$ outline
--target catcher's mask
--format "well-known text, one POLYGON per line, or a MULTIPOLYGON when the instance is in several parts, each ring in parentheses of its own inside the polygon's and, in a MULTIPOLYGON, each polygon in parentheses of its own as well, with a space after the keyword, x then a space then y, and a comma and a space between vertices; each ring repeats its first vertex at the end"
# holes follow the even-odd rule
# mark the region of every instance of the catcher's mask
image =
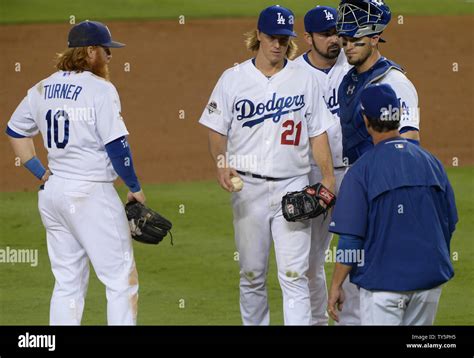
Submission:
MULTIPOLYGON (((366 36, 372 37, 371 36, 379 34, 384 31, 391 19, 391 13, 389 7, 385 4, 383 0, 342 0, 338 8, 338 18, 336 28, 339 36, 345 36, 354 38, 358 38, 366 36)), ((380 39, 381 43, 386 41, 380 39)))

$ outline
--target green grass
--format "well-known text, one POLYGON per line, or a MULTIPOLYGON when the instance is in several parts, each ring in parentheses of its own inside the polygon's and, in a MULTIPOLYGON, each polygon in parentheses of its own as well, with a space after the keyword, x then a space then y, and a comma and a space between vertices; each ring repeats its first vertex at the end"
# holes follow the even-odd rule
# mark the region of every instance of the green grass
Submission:
MULTIPOLYGON (((157 247, 134 243, 135 253, 140 283, 139 316, 138 320, 140 325, 239 325, 241 321, 238 303, 238 264, 234 259, 235 246, 233 237, 232 218, 229 195, 222 191, 215 182, 145 185, 149 205, 173 221, 174 246, 170 246, 168 238, 157 247)), ((46 250, 45 234, 36 206, 36 193, 0 193, 0 247, 39 249, 39 263, 36 268, 26 264, 0 263, 0 324, 48 325, 49 302, 54 282, 46 250)), ((456 277, 445 286, 440 303, 436 324, 445 325, 474 324, 473 282, 474 274, 474 246, 472 242, 474 207, 473 181, 474 168, 458 168, 448 171, 455 191, 460 219, 452 244, 452 252, 459 256, 454 262, 456 277)), ((106 304, 104 288, 92 271, 84 316, 83 325, 106 324, 106 304)), ((268 283, 272 324, 283 324, 281 292, 277 280, 275 262, 272 254, 268 283)), ((328 277, 332 274, 332 264, 326 264, 328 277)), ((119 190, 123 198, 125 192, 122 186, 119 190)))
MULTIPOLYGON (((181 15, 191 18, 234 17, 250 16, 255 17, 265 7, 277 3, 290 8, 300 17, 309 9, 317 4, 336 6, 340 2, 335 0, 326 0, 318 2, 311 0, 283 0, 279 1, 271 0, 185 0, 181 1, 171 0, 77 0, 70 2, 59 0, 1 0, 0 5, 0 23, 69 22, 70 16, 74 16, 78 22, 87 19, 110 20, 125 19, 160 19, 167 18, 176 19, 181 15)), ((473 3, 466 0, 387 0, 394 14, 419 15, 440 15, 473 14, 473 3)))

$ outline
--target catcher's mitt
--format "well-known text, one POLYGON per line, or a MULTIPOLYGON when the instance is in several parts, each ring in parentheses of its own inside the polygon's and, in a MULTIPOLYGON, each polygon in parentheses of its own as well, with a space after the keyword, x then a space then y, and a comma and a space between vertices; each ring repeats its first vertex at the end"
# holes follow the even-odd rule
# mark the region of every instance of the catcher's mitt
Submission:
POLYGON ((336 200, 336 196, 324 186, 320 183, 311 186, 307 186, 300 191, 290 192, 285 195, 282 199, 282 209, 283 215, 287 221, 293 222, 296 221, 301 221, 313 218, 323 214, 325 219, 331 207, 335 205, 336 200), (321 205, 320 200, 326 205, 326 206, 321 205))
MULTIPOLYGON (((126 214, 129 221, 132 237, 134 240, 148 244, 159 244, 172 228, 172 223, 168 220, 153 210, 138 202, 133 201, 126 203, 125 208, 126 214)), ((171 244, 173 244, 172 236, 170 231, 171 239, 171 244)))

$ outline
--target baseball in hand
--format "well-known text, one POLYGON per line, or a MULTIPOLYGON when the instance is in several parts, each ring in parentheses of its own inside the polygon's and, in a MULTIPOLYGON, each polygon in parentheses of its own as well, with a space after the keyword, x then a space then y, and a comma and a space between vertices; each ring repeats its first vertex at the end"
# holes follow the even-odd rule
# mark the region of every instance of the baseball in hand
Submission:
POLYGON ((244 184, 241 178, 239 177, 232 177, 231 180, 232 183, 234 188, 234 192, 238 192, 238 191, 242 190, 244 184))

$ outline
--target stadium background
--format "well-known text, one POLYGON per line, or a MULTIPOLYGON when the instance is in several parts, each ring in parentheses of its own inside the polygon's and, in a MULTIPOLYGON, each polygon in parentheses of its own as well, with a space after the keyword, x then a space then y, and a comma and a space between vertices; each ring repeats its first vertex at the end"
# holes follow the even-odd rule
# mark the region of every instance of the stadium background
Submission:
MULTIPOLYGON (((259 11, 275 2, 263 0, 182 0, 104 0, 100 1, 78 0, 70 4, 57 0, 0 0, 0 79, 0 122, 3 129, 11 114, 31 86, 52 72, 54 55, 66 47, 67 33, 73 19, 77 23, 86 19, 106 22, 116 40, 126 43, 126 48, 112 51, 111 78, 121 96, 123 115, 131 134, 130 141, 138 174, 143 183, 149 204, 174 222, 175 246, 164 242, 157 247, 134 244, 140 284, 138 323, 144 325, 240 325, 238 298, 238 264, 235 259, 230 198, 215 182, 213 164, 208 153, 206 130, 198 125, 197 121, 218 78, 225 69, 250 57, 243 44, 243 33, 255 28, 259 11)), ((474 251, 472 242, 474 194, 473 110, 473 39, 470 34, 474 21, 474 3, 467 0, 387 0, 393 14, 392 21, 384 35, 388 43, 381 45, 382 54, 402 65, 417 88, 420 100, 422 144, 441 159, 446 167, 455 190, 460 219, 452 244, 456 277, 444 287, 436 321, 437 325, 474 324, 474 318, 474 251)), ((17 166, 7 138, 0 140, 1 191, 0 196, 0 249, 38 249, 39 265, 0 263, 0 324, 48 324, 49 298, 54 282, 47 254, 45 236, 37 208, 37 182, 26 170, 17 166)), ((92 272, 83 320, 83 324, 104 324, 106 320, 105 290, 92 272)), ((277 2, 295 11, 300 53, 307 49, 302 40, 304 13, 317 4, 337 6, 337 1, 286 0, 277 2)), ((272 254, 268 282, 272 324, 282 324, 281 295, 272 254)), ((37 137, 36 144, 39 157, 46 163, 45 151, 37 137)), ((125 187, 118 181, 119 192, 124 199, 125 187)), ((332 271, 332 262, 325 265, 329 279, 332 271)))

